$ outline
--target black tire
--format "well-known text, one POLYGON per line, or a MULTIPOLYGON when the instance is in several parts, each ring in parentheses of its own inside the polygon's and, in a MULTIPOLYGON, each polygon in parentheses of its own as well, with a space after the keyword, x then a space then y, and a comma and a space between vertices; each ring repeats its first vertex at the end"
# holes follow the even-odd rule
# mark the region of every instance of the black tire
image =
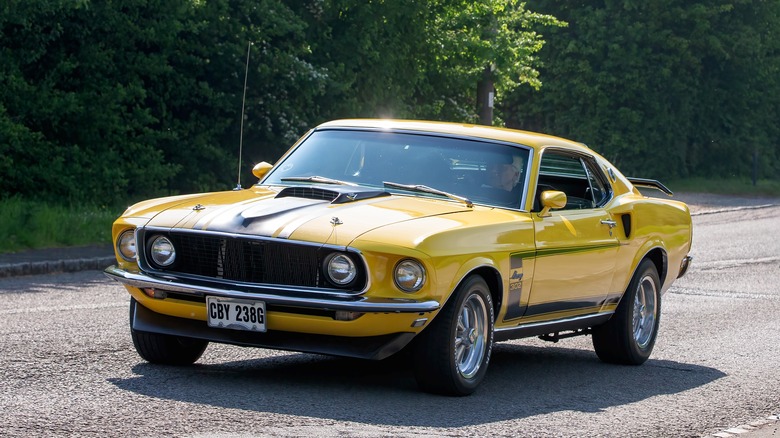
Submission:
POLYGON ((197 361, 201 356, 208 345, 208 341, 197 339, 132 330, 132 319, 137 303, 135 299, 131 298, 130 308, 131 328, 131 335, 134 346, 138 354, 145 360, 151 363, 157 364, 174 365, 190 365, 197 361))
POLYGON ((467 278, 457 289, 430 325, 415 340, 413 346, 413 366, 418 386, 424 391, 438 394, 460 396, 471 394, 478 386, 485 376, 491 356, 493 343, 494 315, 493 305, 489 289, 483 278, 475 275, 467 278))
POLYGON ((645 259, 640 264, 617 308, 616 312, 608 322, 593 329, 592 336, 593 345, 596 353, 602 361, 609 363, 632 365, 639 365, 645 362, 649 357, 656 341, 660 320, 661 298, 661 284, 656 267, 652 261, 645 259))

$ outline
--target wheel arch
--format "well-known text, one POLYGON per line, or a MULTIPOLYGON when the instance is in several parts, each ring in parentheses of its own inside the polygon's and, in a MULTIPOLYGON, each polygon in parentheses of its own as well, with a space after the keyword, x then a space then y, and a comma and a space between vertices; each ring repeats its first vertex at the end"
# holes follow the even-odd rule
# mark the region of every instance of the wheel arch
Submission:
POLYGON ((635 272, 643 260, 647 259, 651 260, 656 267, 662 287, 668 271, 668 256, 666 252, 663 248, 659 247, 655 247, 647 252, 644 257, 641 258, 639 262, 635 268, 635 272))
MULTIPOLYGON (((474 268, 464 274, 452 290, 453 292, 463 284, 467 279, 473 275, 478 275, 482 277, 487 284, 493 303, 493 307, 494 315, 498 315, 498 313, 503 301, 503 282, 500 273, 494 266, 482 265, 474 268)), ((451 299, 454 293, 451 293, 447 300, 451 299)))

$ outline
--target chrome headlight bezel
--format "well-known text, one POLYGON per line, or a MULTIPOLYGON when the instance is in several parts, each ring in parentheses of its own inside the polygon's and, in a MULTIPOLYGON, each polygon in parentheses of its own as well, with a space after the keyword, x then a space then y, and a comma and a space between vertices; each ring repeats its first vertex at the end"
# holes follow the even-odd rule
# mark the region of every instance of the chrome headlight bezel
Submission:
POLYGON ((127 229, 120 233, 116 240, 116 246, 117 252, 123 260, 130 262, 135 262, 137 259, 137 247, 135 235, 135 229, 127 229))
POLYGON ((167 236, 161 235, 155 235, 148 240, 149 246, 148 254, 150 259, 153 264, 159 267, 167 267, 172 265, 176 259, 176 249, 174 244, 167 236))
POLYGON ((357 265, 351 257, 344 253, 334 252, 325 257, 323 264, 323 270, 328 281, 334 285, 340 287, 346 287, 353 283, 357 278, 359 273, 357 265))
POLYGON ((426 272, 424 266, 419 261, 412 259, 405 259, 398 262, 395 267, 393 273, 393 279, 397 288, 406 293, 414 293, 420 290, 425 285, 426 279, 426 272))

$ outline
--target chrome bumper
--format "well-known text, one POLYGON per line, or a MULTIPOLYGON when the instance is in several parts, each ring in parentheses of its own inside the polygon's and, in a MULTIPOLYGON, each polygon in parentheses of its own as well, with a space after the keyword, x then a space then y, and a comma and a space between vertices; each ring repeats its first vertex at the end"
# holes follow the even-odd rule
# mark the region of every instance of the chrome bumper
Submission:
POLYGON ((680 270, 677 278, 680 278, 685 275, 692 261, 693 257, 691 256, 686 256, 681 260, 680 270))
POLYGON ((127 271, 116 266, 110 266, 104 270, 104 274, 109 278, 129 286, 141 289, 154 289, 179 293, 197 297, 214 296, 243 299, 253 299, 276 305, 325 310, 336 310, 366 313, 422 313, 435 311, 440 307, 437 301, 420 301, 409 299, 381 299, 343 294, 325 294, 303 289, 279 287, 264 285, 243 285, 213 282, 184 282, 179 279, 165 278, 127 271))

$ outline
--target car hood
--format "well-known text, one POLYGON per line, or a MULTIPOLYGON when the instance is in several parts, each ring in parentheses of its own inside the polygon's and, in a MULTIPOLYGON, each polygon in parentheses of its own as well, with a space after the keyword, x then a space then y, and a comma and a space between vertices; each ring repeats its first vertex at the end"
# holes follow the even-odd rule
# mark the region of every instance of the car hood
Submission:
POLYGON ((207 194, 178 200, 172 205, 158 207, 165 208, 148 221, 147 226, 188 229, 279 238, 324 243, 345 246, 364 233, 384 226, 421 218, 461 212, 471 210, 464 205, 452 201, 413 196, 392 195, 380 189, 345 186, 312 187, 291 187, 280 191, 274 189, 257 187, 247 190, 207 194))

